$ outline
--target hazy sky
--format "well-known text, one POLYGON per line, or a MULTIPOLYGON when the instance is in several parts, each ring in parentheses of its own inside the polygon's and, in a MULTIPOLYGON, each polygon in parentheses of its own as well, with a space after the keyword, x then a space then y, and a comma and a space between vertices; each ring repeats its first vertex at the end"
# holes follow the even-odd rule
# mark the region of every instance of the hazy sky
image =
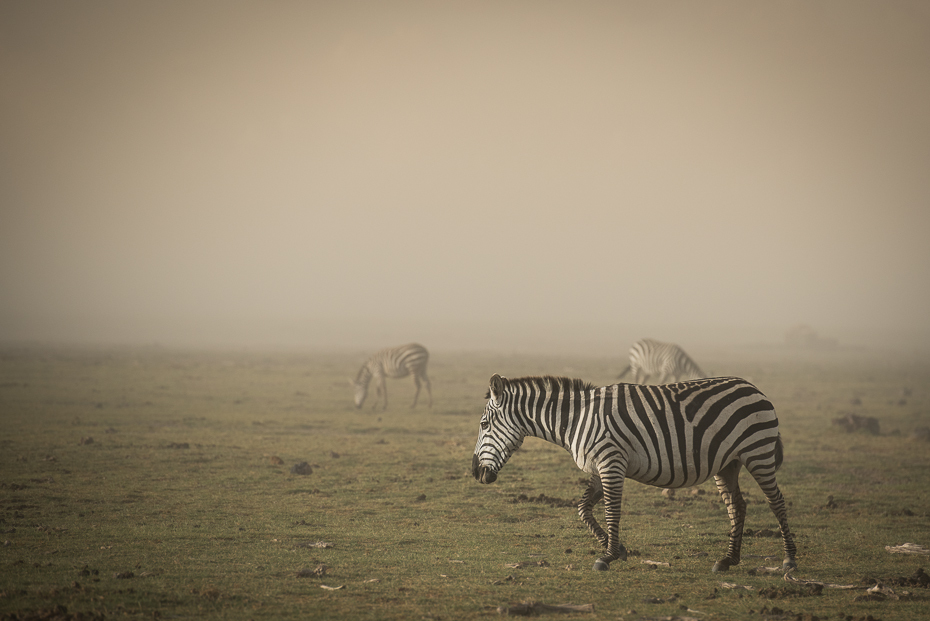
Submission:
POLYGON ((414 339, 444 346, 541 344, 552 329, 582 344, 627 348, 631 337, 683 340, 696 335, 777 340, 798 322, 848 343, 884 339, 930 348, 930 4, 924 1, 643 2, 197 2, 0 2, 0 340, 204 343, 377 347, 414 339))

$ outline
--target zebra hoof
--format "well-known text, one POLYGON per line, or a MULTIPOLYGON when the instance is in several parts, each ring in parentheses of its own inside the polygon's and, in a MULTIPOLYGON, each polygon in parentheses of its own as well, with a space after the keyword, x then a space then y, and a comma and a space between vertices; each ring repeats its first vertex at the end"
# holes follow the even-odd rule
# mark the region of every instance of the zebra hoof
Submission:
POLYGON ((712 572, 717 573, 727 572, 729 569, 731 564, 728 559, 723 559, 716 562, 712 568, 712 572))
POLYGON ((609 564, 599 559, 599 560, 595 561, 594 566, 593 564, 593 569, 597 571, 609 571, 609 564))

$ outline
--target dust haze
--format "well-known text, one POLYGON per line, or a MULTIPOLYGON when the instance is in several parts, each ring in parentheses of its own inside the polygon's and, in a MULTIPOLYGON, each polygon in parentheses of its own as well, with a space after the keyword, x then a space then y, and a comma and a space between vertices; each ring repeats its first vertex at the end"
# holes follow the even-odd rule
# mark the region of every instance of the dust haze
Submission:
POLYGON ((844 346, 930 350, 930 65, 930 8, 922 1, 861 2, 844 0, 813 3, 672 2, 3 2, 0 18, 0 343, 97 343, 374 349, 417 339, 432 348, 617 353, 644 336, 683 343, 778 343, 799 323, 844 346))

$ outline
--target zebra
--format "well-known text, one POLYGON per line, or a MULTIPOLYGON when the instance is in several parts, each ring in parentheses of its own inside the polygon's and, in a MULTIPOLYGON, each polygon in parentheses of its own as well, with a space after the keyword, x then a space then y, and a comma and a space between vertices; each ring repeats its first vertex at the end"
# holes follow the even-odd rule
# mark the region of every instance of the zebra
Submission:
POLYGON ((426 372, 429 355, 428 351, 420 344, 412 343, 382 350, 373 355, 363 364, 354 380, 349 379, 354 389, 354 397, 356 408, 361 408, 367 396, 369 384, 374 376, 377 380, 375 407, 382 393, 384 398, 383 409, 387 409, 387 394, 385 378, 402 378, 412 373, 416 390, 411 408, 416 406, 421 387, 421 380, 425 383, 429 397, 429 407, 432 407, 431 384, 426 372))
POLYGON ((642 339, 632 346, 629 353, 630 363, 616 379, 622 379, 628 372, 632 371, 634 383, 644 384, 653 376, 657 376, 657 384, 664 384, 671 380, 676 382, 683 378, 685 379, 706 377, 701 369, 678 345, 671 343, 666 343, 650 339, 642 339))
POLYGON ((657 487, 676 488, 695 486, 713 476, 731 522, 727 554, 713 565, 713 572, 724 572, 739 563, 746 507, 738 482, 739 471, 744 465, 762 490, 779 524, 785 554, 783 570, 795 568, 796 547, 788 526, 785 501, 774 477, 783 460, 783 448, 774 407, 756 387, 741 378, 726 377, 652 386, 625 384, 598 387, 580 380, 548 376, 511 379, 492 375, 472 461, 472 475, 483 484, 494 483, 501 468, 527 436, 538 437, 567 449, 578 467, 592 476, 577 508, 579 516, 607 552, 594 563, 594 570, 608 570, 610 562, 628 555, 618 536, 623 485, 626 478, 657 487), (591 510, 603 498, 605 506, 606 532, 598 523, 591 510))

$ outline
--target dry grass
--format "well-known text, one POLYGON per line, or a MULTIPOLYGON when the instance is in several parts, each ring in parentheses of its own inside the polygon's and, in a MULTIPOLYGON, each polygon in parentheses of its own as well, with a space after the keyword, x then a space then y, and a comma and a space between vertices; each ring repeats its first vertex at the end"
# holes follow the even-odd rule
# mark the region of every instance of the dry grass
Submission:
MULTIPOLYGON (((596 547, 572 509, 530 499, 570 500, 581 494, 580 473, 563 450, 530 439, 491 486, 477 485, 468 471, 489 375, 562 374, 608 384, 624 360, 432 352, 434 409, 408 410, 413 381, 391 382, 391 408, 386 413, 353 410, 347 381, 365 357, 358 356, 157 350, 0 349, 0 615, 75 613, 120 618, 215 616, 225 618, 459 619, 497 616, 497 608, 520 602, 594 604, 595 612, 570 615, 603 619, 682 616, 719 619, 768 619, 773 608, 825 618, 919 619, 930 611, 930 592, 922 587, 891 587, 913 594, 900 600, 856 601, 866 590, 824 590, 820 596, 748 570, 765 562, 752 556, 724 577, 709 572, 714 559, 724 552, 728 523, 711 485, 670 498, 637 483, 628 484, 621 527, 626 546, 640 554, 602 574, 591 570, 596 547), (305 460, 313 474, 291 474, 291 467, 305 460), (755 588, 751 591, 722 588, 723 581, 755 588), (775 601, 757 594, 774 586, 775 601)), ((891 554, 884 547, 910 542, 930 547, 930 443, 909 437, 915 429, 930 426, 930 360, 854 353, 791 357, 776 351, 742 351, 701 361, 718 373, 750 377, 777 405, 787 457, 780 478, 799 548, 799 577, 837 583, 910 576, 930 558, 891 554), (847 433, 830 421, 848 413, 876 417, 881 434, 847 433)), ((775 529, 775 520, 744 474, 750 501, 747 527, 775 529)), ((780 539, 750 536, 744 546, 744 555, 779 555, 780 539)))

